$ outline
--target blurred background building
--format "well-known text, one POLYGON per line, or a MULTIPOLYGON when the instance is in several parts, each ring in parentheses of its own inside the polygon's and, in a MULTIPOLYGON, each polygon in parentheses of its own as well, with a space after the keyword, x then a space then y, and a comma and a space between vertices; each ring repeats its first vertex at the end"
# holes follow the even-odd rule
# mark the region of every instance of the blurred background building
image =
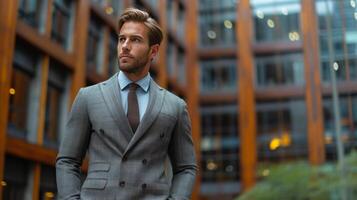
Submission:
POLYGON ((334 67, 340 99, 342 139, 346 153, 357 147, 357 15, 356 0, 48 0, 7 0, 0 3, 0 199, 54 199, 56 195, 55 170, 54 165, 59 143, 63 134, 69 108, 79 88, 101 82, 117 72, 116 33, 117 16, 127 7, 143 8, 158 20, 166 34, 159 56, 153 63, 151 74, 159 83, 187 101, 191 117, 193 134, 200 170, 192 200, 233 199, 269 173, 259 174, 257 169, 267 163, 282 163, 294 160, 307 160, 313 165, 336 161, 337 157, 330 67, 334 67))

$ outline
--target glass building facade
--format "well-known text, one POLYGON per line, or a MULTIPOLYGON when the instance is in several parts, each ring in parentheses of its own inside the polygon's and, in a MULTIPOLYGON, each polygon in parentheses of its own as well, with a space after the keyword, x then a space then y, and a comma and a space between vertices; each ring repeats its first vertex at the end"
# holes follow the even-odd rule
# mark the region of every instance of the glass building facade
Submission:
MULTIPOLYGON (((8 101, 1 105, 0 119, 7 121, 5 128, 0 124, 0 156, 5 162, 0 168, 3 175, 1 183, 3 199, 56 199, 56 187, 54 162, 63 133, 69 109, 79 88, 98 83, 107 79, 118 71, 116 19, 126 7, 136 7, 146 10, 162 25, 165 35, 158 58, 153 63, 150 74, 159 84, 186 100, 193 124, 193 136, 198 155, 199 175, 192 200, 229 200, 234 199, 266 176, 258 171, 270 164, 282 164, 294 161, 308 162, 312 164, 333 163, 338 160, 334 104, 332 96, 332 72, 336 74, 339 99, 341 137, 346 155, 357 148, 357 0, 317 0, 313 1, 287 0, 201 0, 194 1, 174 0, 73 0, 16 0, 0 2, 1 5, 17 13, 11 24, 12 33, 0 32, 0 37, 14 39, 3 41, 9 44, 0 56, 0 62, 7 58, 6 69, 11 69, 7 81, 9 88, 0 87, 0 95, 7 95, 8 101)), ((0 18, 1 25, 9 22, 0 18)))

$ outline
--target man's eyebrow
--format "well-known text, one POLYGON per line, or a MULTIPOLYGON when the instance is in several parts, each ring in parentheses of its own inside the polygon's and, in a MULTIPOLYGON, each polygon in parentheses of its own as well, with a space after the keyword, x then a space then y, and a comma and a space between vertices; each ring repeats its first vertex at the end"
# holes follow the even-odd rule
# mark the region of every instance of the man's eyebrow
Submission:
MULTIPOLYGON (((134 34, 132 35, 128 35, 127 37, 136 37, 143 38, 143 36, 138 34, 134 34)), ((124 34, 119 34, 118 37, 125 37, 127 36, 124 34)))

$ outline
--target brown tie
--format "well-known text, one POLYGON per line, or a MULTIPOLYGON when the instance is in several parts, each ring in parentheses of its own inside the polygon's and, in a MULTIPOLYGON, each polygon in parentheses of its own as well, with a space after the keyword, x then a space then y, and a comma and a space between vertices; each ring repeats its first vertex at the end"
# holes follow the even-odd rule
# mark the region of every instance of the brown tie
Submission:
POLYGON ((128 102, 128 111, 127 116, 131 127, 134 133, 135 133, 140 121, 139 110, 137 97, 136 92, 136 88, 137 90, 138 86, 136 83, 132 83, 129 85, 128 102))

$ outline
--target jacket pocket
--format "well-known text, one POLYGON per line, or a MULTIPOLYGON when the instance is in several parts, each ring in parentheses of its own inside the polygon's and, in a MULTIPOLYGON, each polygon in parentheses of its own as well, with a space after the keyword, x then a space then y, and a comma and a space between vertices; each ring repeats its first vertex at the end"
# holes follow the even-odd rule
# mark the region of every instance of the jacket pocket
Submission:
POLYGON ((91 163, 87 166, 89 167, 88 172, 89 173, 99 171, 97 172, 101 171, 108 172, 110 168, 110 164, 109 163, 101 162, 93 162, 95 163, 91 163))
POLYGON ((86 179, 83 184, 82 188, 85 189, 104 189, 107 184, 107 180, 105 179, 86 179))

